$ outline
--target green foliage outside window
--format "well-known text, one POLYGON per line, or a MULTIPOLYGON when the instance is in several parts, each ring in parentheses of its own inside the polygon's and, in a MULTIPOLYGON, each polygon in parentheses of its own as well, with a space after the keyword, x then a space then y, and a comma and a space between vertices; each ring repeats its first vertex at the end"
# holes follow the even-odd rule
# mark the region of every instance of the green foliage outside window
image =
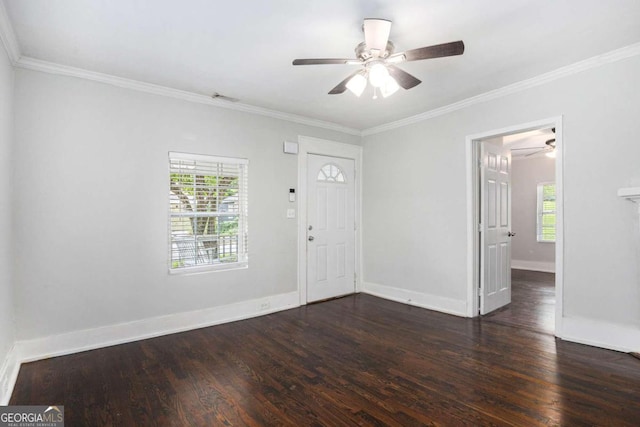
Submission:
POLYGON ((538 185, 538 242, 556 242, 556 187, 554 183, 548 183, 538 185))

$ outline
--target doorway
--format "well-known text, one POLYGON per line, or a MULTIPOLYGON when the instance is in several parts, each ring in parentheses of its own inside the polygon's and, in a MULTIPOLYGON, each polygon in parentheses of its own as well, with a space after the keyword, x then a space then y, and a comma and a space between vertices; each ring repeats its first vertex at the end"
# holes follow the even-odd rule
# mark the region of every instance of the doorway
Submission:
MULTIPOLYGON (((518 229, 513 228, 511 213, 511 150, 507 155, 501 146, 508 146, 517 134, 540 134, 555 129, 555 162, 555 249, 555 276, 542 272, 535 272, 530 275, 523 275, 514 269, 514 282, 518 288, 518 299, 522 290, 540 285, 550 280, 554 283, 556 303, 553 309, 555 316, 552 331, 560 337, 562 322, 562 257, 563 253, 562 194, 562 117, 557 117, 491 131, 467 137, 467 159, 468 187, 467 191, 468 223, 468 316, 473 317, 490 312, 512 301, 511 259, 512 253, 511 238, 516 238, 518 229), (497 290, 503 290, 496 299, 497 290), (490 165, 492 153, 494 161, 490 165), (494 212, 489 209, 493 204, 494 212)), ((518 157, 543 155, 547 153, 533 154, 534 149, 518 155, 518 157)), ((550 151, 551 147, 543 147, 544 151, 550 151)), ((494 313, 492 317, 500 317, 494 313)))
POLYGON ((510 153, 511 167, 509 172, 511 195, 509 204, 511 209, 510 228, 513 237, 509 238, 511 260, 505 271, 510 279, 510 304, 487 313, 483 312, 481 299, 481 313, 484 321, 522 328, 549 334, 554 333, 555 305, 555 156, 555 133, 553 128, 546 128, 508 135, 490 141, 510 153))

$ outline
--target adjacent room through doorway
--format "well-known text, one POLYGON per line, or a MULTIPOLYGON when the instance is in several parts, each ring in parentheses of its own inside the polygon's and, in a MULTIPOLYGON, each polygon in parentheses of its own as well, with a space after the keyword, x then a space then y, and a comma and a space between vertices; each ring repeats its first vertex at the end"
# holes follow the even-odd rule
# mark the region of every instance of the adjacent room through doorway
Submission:
POLYGON ((513 235, 511 242, 511 303, 485 316, 485 320, 552 334, 554 333, 555 307, 555 141, 555 129, 549 128, 502 136, 502 145, 510 149, 512 162, 511 177, 511 227, 513 235))

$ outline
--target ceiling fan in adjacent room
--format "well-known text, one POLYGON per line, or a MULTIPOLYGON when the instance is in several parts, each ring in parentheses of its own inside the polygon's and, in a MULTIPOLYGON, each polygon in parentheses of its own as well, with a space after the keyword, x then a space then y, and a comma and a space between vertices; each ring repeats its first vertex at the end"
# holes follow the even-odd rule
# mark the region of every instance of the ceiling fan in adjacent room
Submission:
POLYGON ((332 58, 306 59, 295 59, 292 65, 344 64, 361 66, 361 68, 350 75, 331 90, 328 94, 341 94, 348 89, 358 97, 362 94, 369 82, 374 89, 374 99, 376 99, 378 90, 384 98, 394 93, 400 88, 410 89, 421 83, 419 79, 399 68, 395 65, 404 62, 459 55, 463 54, 465 47, 463 41, 458 41, 408 50, 403 52, 395 53, 395 46, 389 39, 391 21, 383 19, 365 19, 363 26, 365 41, 358 44, 355 49, 356 59, 332 58))
MULTIPOLYGON (((525 155, 522 157, 528 157, 536 155, 544 151, 546 157, 555 158, 556 156, 556 140, 554 135, 554 137, 545 141, 545 146, 537 147, 515 148, 511 149, 512 151, 525 150, 531 151, 532 150, 536 150, 525 155)), ((555 128, 550 129, 555 136, 555 128)))

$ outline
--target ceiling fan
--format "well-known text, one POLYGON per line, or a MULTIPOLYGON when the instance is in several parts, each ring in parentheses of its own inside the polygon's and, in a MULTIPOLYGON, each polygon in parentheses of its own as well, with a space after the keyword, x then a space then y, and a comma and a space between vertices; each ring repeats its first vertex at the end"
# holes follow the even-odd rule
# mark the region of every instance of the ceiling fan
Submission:
POLYGON ((395 53, 395 46, 389 39, 391 21, 383 19, 365 19, 363 26, 365 41, 357 45, 355 49, 356 59, 332 58, 308 59, 294 59, 293 65, 343 64, 354 65, 359 65, 363 67, 350 75, 331 90, 329 94, 341 94, 348 89, 358 97, 363 93, 368 81, 374 88, 374 99, 377 98, 378 89, 384 98, 394 93, 400 88, 410 89, 421 83, 419 79, 399 68, 395 65, 406 61, 413 61, 459 55, 464 53, 464 43, 459 41, 424 47, 395 53))
MULTIPOLYGON (((524 157, 528 157, 533 156, 542 152, 545 152, 546 157, 556 158, 556 152, 555 150, 556 146, 556 140, 554 135, 554 138, 549 139, 545 141, 545 146, 539 147, 514 148, 510 151, 527 150, 537 150, 535 151, 524 155, 524 157)), ((555 128, 551 128, 553 133, 555 136, 555 128)))

